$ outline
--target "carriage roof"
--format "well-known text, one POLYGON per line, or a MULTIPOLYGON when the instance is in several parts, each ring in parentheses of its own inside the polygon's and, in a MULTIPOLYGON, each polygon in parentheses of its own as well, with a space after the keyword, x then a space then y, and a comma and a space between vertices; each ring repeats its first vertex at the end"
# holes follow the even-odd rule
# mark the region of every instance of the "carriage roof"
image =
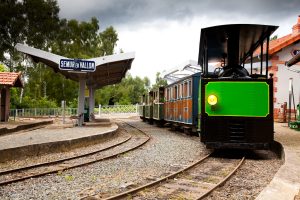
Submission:
POLYGON ((199 50, 198 64, 202 67, 205 62, 218 62, 222 60, 227 53, 227 45, 228 38, 239 41, 239 46, 237 51, 239 51, 239 60, 244 62, 260 44, 262 44, 279 26, 264 25, 250 24, 231 24, 229 25, 224 25, 205 28, 201 29, 200 45, 199 50), (207 49, 207 52, 204 51, 207 49))

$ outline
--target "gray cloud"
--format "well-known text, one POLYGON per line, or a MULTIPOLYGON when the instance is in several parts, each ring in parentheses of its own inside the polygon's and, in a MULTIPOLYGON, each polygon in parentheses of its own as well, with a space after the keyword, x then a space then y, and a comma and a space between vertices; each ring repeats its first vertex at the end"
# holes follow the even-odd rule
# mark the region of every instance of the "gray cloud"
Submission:
POLYGON ((240 17, 252 19, 260 19, 264 22, 280 22, 287 18, 292 16, 295 18, 300 12, 300 0, 287 0, 289 1, 278 0, 205 0, 123 0, 57 0, 61 9, 60 13, 62 17, 71 18, 75 18, 79 20, 88 20, 95 15, 100 21, 100 26, 105 27, 110 25, 117 26, 124 24, 133 25, 141 23, 150 22, 157 20, 178 20, 189 19, 198 16, 207 16, 207 18, 211 19, 215 18, 224 19, 232 17, 236 18, 240 17))

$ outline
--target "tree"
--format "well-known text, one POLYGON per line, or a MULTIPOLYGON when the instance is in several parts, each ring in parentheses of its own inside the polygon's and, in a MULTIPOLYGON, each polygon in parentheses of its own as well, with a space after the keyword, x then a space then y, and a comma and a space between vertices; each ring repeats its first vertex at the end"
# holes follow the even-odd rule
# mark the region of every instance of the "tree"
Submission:
POLYGON ((159 87, 163 87, 168 85, 166 80, 164 79, 160 76, 160 72, 157 72, 156 75, 156 80, 155 84, 152 85, 152 89, 158 89, 159 87))
POLYGON ((105 56, 106 55, 112 55, 114 50, 115 45, 116 47, 116 42, 118 41, 118 37, 115 29, 111 26, 106 29, 106 30, 101 33, 100 32, 101 50, 101 55, 105 56))
POLYGON ((4 65, 0 63, 0 72, 6 72, 7 70, 5 66, 6 65, 4 65))
POLYGON ((136 77, 134 78, 128 73, 125 78, 122 79, 121 83, 104 87, 96 92, 95 96, 95 100, 96 104, 107 105, 108 105, 111 100, 115 104, 125 105, 128 104, 135 104, 139 102, 140 98, 140 96, 146 93, 147 91, 147 86, 149 79, 145 77, 144 79, 139 78, 141 77, 136 77))
POLYGON ((23 57, 14 49, 15 45, 19 42, 34 46, 39 48, 46 49, 48 41, 52 39, 58 27, 59 18, 58 15, 59 9, 56 0, 25 0, 21 1, 15 0, 2 0, 0 4, 0 10, 1 8, 0 17, 0 61, 6 64, 10 69, 10 71, 15 71, 16 66, 21 66, 19 63, 23 61, 23 57))
POLYGON ((13 70, 12 65, 12 61, 15 54, 14 46, 19 42, 23 41, 25 37, 24 32, 25 23, 26 21, 24 15, 24 8, 21 2, 20 2, 16 0, 1 0, 0 5, 0 11, 1 9, 0 16, 0 61, 4 63, 8 66, 10 67, 10 71, 12 71, 13 70), (5 56, 5 54, 10 54, 9 59, 6 58, 9 56, 5 56))
MULTIPOLYGON (((12 107, 27 107, 39 105, 45 106, 48 105, 60 105, 61 100, 65 100, 74 106, 78 93, 78 83, 67 79, 50 68, 40 63, 35 63, 22 54, 17 52, 14 47, 18 43, 25 43, 31 46, 38 48, 71 58, 87 58, 96 57, 113 54, 118 38, 116 30, 111 26, 100 33, 98 19, 94 17, 89 21, 84 21, 80 22, 74 19, 69 20, 65 19, 58 19, 59 8, 56 0, 1 0, 0 5, 1 12, 0 15, 0 62, 8 66, 10 71, 22 71, 26 81, 24 89, 17 89, 12 92, 12 107)), ((121 86, 119 91, 116 95, 116 102, 132 102, 135 97, 128 95, 128 89, 121 86)), ((108 93, 111 97, 115 91, 109 89, 108 93)))

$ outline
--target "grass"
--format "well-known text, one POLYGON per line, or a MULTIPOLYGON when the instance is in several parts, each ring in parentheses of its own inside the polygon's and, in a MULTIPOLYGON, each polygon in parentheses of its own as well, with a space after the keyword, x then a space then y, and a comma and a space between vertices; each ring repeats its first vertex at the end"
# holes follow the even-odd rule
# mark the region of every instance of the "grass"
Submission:
POLYGON ((76 178, 74 176, 70 175, 65 175, 65 177, 64 177, 66 181, 72 181, 76 178))

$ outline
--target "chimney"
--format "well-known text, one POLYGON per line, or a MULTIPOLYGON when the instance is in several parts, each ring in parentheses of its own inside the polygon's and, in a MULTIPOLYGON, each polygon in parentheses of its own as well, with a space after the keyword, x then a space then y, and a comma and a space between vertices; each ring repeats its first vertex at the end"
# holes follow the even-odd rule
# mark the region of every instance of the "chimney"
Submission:
POLYGON ((293 26, 292 31, 293 29, 293 34, 300 34, 300 15, 298 15, 298 18, 297 23, 293 26))

